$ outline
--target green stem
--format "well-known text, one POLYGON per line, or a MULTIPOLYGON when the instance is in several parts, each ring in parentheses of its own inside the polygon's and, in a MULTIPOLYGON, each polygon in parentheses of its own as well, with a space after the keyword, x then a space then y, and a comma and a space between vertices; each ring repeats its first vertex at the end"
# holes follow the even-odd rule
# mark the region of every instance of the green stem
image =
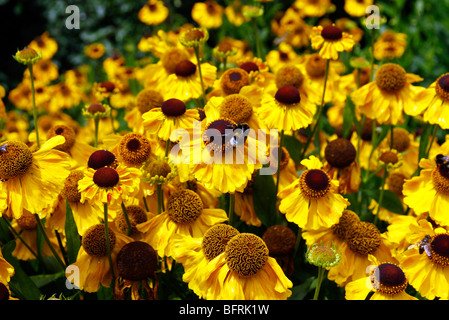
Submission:
POLYGON ((301 232, 302 232, 301 228, 298 228, 296 239, 293 255, 293 259, 295 259, 296 256, 298 251, 301 239, 301 232))
POLYGON ((41 231, 44 238, 44 239, 52 252, 57 261, 61 266, 64 271, 66 268, 66 266, 59 256, 51 242, 40 219, 38 215, 39 214, 34 214, 35 218, 37 222, 38 227, 41 231))
POLYGON ((30 75, 31 87, 32 94, 33 112, 33 118, 35 129, 36 137, 37 147, 40 148, 39 131, 38 129, 37 114, 37 110, 35 100, 35 90, 34 83, 33 66, 32 64, 28 64, 28 67, 30 75))
POLYGON ((109 239, 108 217, 108 204, 106 203, 104 203, 104 216, 105 234, 105 238, 107 253, 113 280, 112 283, 116 282, 115 281, 115 276, 112 259, 110 242, 109 239))
POLYGON ((158 210, 158 214, 160 214, 164 211, 163 194, 162 186, 161 184, 157 184, 156 186, 157 190, 157 196, 158 210))
POLYGON ((228 213, 229 223, 232 227, 234 223, 234 214, 235 198, 235 194, 233 193, 229 193, 229 204, 228 213))
POLYGON ((166 141, 165 156, 166 157, 168 157, 169 152, 170 148, 171 141, 170 140, 170 139, 166 141))
POLYGON ((392 124, 390 124, 390 149, 393 149, 394 141, 394 125, 392 124))
POLYGON ((386 165, 384 168, 384 174, 382 180, 382 186, 379 197, 378 202, 378 206, 376 214, 374 218, 374 222, 372 222, 376 225, 378 221, 379 217, 380 209, 382 205, 385 191, 385 185, 386 179, 388 175, 388 169, 386 165))
POLYGON ((98 138, 99 124, 99 120, 101 120, 97 117, 96 116, 94 120, 95 130, 94 143, 94 147, 97 148, 98 146, 98 138))
POLYGON ((13 234, 22 242, 25 246, 37 259, 37 260, 41 260, 41 257, 30 247, 20 235, 14 228, 11 224, 9 220, 4 216, 3 217, 4 221, 8 224, 8 226, 13 234))
POLYGON ((327 84, 329 69, 330 60, 328 59, 327 58, 326 63, 324 79, 324 83, 321 102, 317 114, 317 119, 312 131, 312 132, 308 138, 308 139, 301 154, 301 155, 300 159, 304 159, 303 158, 311 141, 315 135, 319 126, 321 117, 324 107, 325 96, 327 84))
POLYGON ((258 31, 256 18, 252 18, 251 20, 252 20, 253 29, 255 42, 256 48, 257 57, 262 58, 260 43, 258 31))
POLYGON ((313 300, 318 300, 320 289, 324 276, 325 271, 326 269, 322 267, 318 267, 318 275, 317 284, 316 286, 313 300))
POLYGON ((125 221, 127 225, 127 231, 126 235, 129 236, 130 236, 131 232, 131 225, 127 211, 125 206, 123 202, 122 201, 121 206, 122 210, 124 215, 125 221))
POLYGON ((194 46, 194 51, 196 56, 198 68, 202 91, 203 103, 203 107, 206 103, 206 97, 205 90, 202 73, 201 66, 200 54, 200 50, 199 46, 194 46))

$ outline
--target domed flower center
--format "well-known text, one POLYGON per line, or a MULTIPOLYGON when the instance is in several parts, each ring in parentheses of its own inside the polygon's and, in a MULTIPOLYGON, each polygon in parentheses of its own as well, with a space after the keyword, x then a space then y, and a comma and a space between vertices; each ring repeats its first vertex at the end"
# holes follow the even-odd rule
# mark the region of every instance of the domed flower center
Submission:
POLYGON ((124 279, 134 281, 139 281, 154 277, 154 275, 158 268, 158 255, 152 246, 142 241, 133 241, 122 247, 117 256, 117 268, 119 276, 124 279))
POLYGON ((114 163, 116 159, 115 155, 111 152, 107 150, 95 150, 90 156, 88 160, 88 167, 89 167, 96 170, 103 167, 110 166, 114 163))
POLYGON ((169 164, 166 161, 157 159, 149 163, 147 170, 151 177, 159 176, 163 177, 167 177, 170 172, 171 172, 171 168, 169 164))
POLYGON ((100 89, 108 93, 112 93, 115 90, 116 86, 113 82, 109 81, 104 81, 99 84, 100 89))
POLYGON ((449 169, 447 164, 439 164, 432 172, 432 179, 434 187, 437 191, 442 193, 449 194, 449 169))
POLYGON ((306 258, 308 262, 316 266, 323 267, 331 267, 336 265, 340 262, 341 258, 341 254, 338 254, 335 248, 328 247, 322 245, 314 244, 313 246, 309 247, 306 254, 306 258))
POLYGON ((340 216, 339 222, 333 225, 332 225, 331 229, 334 235, 335 234, 340 240, 345 240, 347 232, 351 229, 353 225, 361 221, 359 217, 354 211, 350 210, 344 210, 341 217, 340 216))
POLYGON ((195 64, 188 60, 184 60, 182 61, 176 65, 175 72, 176 75, 182 77, 187 77, 191 75, 195 74, 197 68, 195 64))
POLYGON ((162 105, 164 101, 162 95, 157 91, 150 89, 144 89, 138 93, 136 97, 136 106, 137 108, 141 113, 142 114, 154 108, 162 107, 162 105))
POLYGON ((66 152, 70 151, 74 144, 75 143, 76 135, 75 131, 70 127, 63 125, 57 125, 52 127, 49 131, 47 135, 48 139, 49 139, 55 136, 60 135, 64 136, 64 137, 66 141, 62 144, 55 147, 54 148, 54 149, 66 152))
POLYGON ((342 30, 335 26, 331 25, 323 28, 321 32, 321 36, 326 40, 330 41, 334 41, 338 40, 342 38, 342 30))
POLYGON ((249 74, 250 72, 254 72, 259 71, 259 68, 257 64, 253 62, 249 61, 247 62, 242 63, 239 67, 244 70, 249 74))
POLYGON ((288 105, 295 104, 299 103, 301 99, 300 96, 299 92, 297 88, 293 86, 288 85, 278 89, 275 95, 275 99, 280 103, 288 105))
POLYGON ((386 63, 379 68, 376 73, 375 78, 376 83, 380 89, 384 90, 388 92, 393 93, 397 92, 405 86, 407 81, 406 75, 406 71, 400 66, 396 64, 392 63, 386 63))
POLYGON ((215 120, 209 124, 203 134, 203 141, 209 150, 213 150, 217 152, 225 150, 232 147, 230 141, 225 141, 230 139, 225 138, 231 136, 233 131, 237 125, 234 121, 227 119, 219 119, 215 120))
POLYGON ((242 87, 250 84, 249 74, 244 69, 238 68, 232 68, 225 71, 221 77, 221 87, 225 95, 234 94, 239 93, 242 87))
MULTIPOLYGON (((407 150, 409 147, 411 143, 409 135, 409 133, 406 129, 398 127, 393 129, 393 149, 394 149, 401 153, 407 150)), ((391 135, 389 135, 387 139, 388 146, 390 143, 391 139, 391 135)))
POLYGON ((277 88, 281 88, 288 85, 292 86, 298 89, 302 86, 304 80, 304 76, 298 67, 297 67, 293 65, 285 65, 278 70, 275 75, 275 81, 277 88))
POLYGON ((306 197, 315 199, 320 198, 327 194, 329 190, 330 186, 330 179, 328 175, 323 171, 319 169, 312 169, 304 171, 301 175, 299 184, 302 191, 306 197))
MULTIPOLYGON (((128 218, 131 225, 131 232, 130 237, 139 233, 135 225, 145 222, 148 218, 145 211, 141 206, 135 205, 130 205, 125 207, 128 218)), ((127 234, 128 230, 128 225, 126 221, 125 215, 123 211, 119 211, 115 220, 115 224, 119 232, 123 234, 127 234)))
POLYGON ((184 34, 184 38, 186 42, 193 42, 191 41, 197 42, 202 41, 205 37, 206 36, 204 32, 201 29, 197 28, 193 28, 189 30, 184 34))
POLYGON ((19 178, 23 176, 29 169, 31 167, 33 159, 32 153, 28 147, 23 142, 15 141, 9 141, 0 145, 0 178, 6 180, 6 179, 19 178))
POLYGON ((168 50, 162 55, 161 59, 162 65, 169 74, 171 74, 175 72, 176 67, 180 62, 188 59, 188 56, 185 50, 180 49, 175 47, 168 50))
POLYGON ((398 196, 402 196, 403 186, 406 179, 406 178, 403 174, 394 172, 389 174, 389 176, 386 181, 388 186, 388 189, 393 192, 398 196))
POLYGON ((440 266, 445 267, 449 266, 449 234, 438 234, 433 236, 430 242, 431 251, 431 255, 429 258, 432 262, 440 266))
POLYGON ((324 77, 325 73, 326 64, 326 60, 320 57, 318 53, 314 54, 312 54, 308 60, 307 60, 305 68, 307 73, 310 77, 315 79, 324 77))
POLYGON ((392 295, 400 293, 404 291, 407 286, 407 282, 406 277, 404 273, 401 268, 394 264, 390 263, 383 263, 378 266, 374 271, 374 277, 371 278, 374 288, 379 292, 383 294, 392 295))
POLYGON ((437 80, 435 89, 438 96, 443 99, 448 100, 449 100, 449 73, 448 73, 441 75, 437 80))
POLYGON ((267 261, 269 254, 268 248, 262 239, 254 234, 248 233, 240 233, 232 238, 228 243, 225 250, 225 260, 230 270, 236 273, 243 278, 247 278, 255 275, 258 271, 264 267, 267 261))
POLYGON ((100 187, 107 188, 111 188, 118 184, 119 180, 119 175, 115 169, 108 167, 102 167, 95 171, 94 175, 93 176, 93 180, 96 185, 100 187))
POLYGON ((105 112, 106 110, 104 106, 102 104, 98 103, 93 103, 92 105, 91 103, 87 109, 87 110, 90 114, 101 113, 105 112))
POLYGON ((78 190, 78 181, 82 179, 84 176, 83 172, 80 170, 76 170, 71 172, 65 180, 64 185, 64 186, 61 192, 61 196, 66 199, 70 202, 77 203, 79 202, 81 198, 81 194, 78 190))
MULTIPOLYGON (((107 248, 105 228, 104 224, 98 224, 90 227, 85 233, 82 238, 82 245, 87 254, 91 256, 98 257, 103 257, 107 255, 107 248)), ((109 243, 111 251, 114 247, 116 243, 116 237, 114 232, 109 229, 108 232, 109 243)))
POLYGON ((135 133, 127 133, 121 140, 118 149, 120 155, 124 161, 132 165, 140 165, 150 157, 151 153, 151 149, 150 142, 143 135, 135 133))
POLYGON ((180 100, 175 98, 173 98, 167 100, 163 102, 161 109, 162 112, 168 117, 177 117, 183 115, 186 111, 186 106, 183 101, 180 100))
POLYGON ((349 247, 352 251, 361 255, 373 254, 377 250, 381 244, 381 234, 377 227, 373 224, 368 222, 358 222, 360 223, 353 224, 346 234, 347 243, 349 247))
POLYGON ((37 222, 34 216, 30 213, 26 211, 24 211, 24 212, 20 218, 16 219, 16 221, 19 226, 22 230, 27 230, 29 231, 36 230, 37 226, 37 222))
POLYGON ((220 107, 220 115, 221 117, 233 120, 236 123, 247 122, 251 116, 253 112, 252 105, 248 98, 242 95, 238 94, 232 94, 225 97, 220 107))
POLYGON ((268 228, 264 233, 262 237, 266 245, 269 250, 269 255, 274 257, 279 256, 284 256, 288 255, 292 253, 296 242, 296 235, 291 229, 286 226, 280 225, 273 225, 268 228))
POLYGON ((325 158, 329 164, 333 167, 338 168, 344 168, 348 166, 355 160, 356 156, 356 150, 352 143, 348 139, 342 138, 337 138, 337 139, 330 141, 327 145, 325 149, 325 158))
POLYGON ((385 151, 380 155, 379 160, 383 162, 385 165, 389 165, 389 164, 393 165, 398 163, 399 161, 399 157, 397 153, 390 150, 386 150, 388 151, 385 151))
POLYGON ((198 194, 191 190, 184 189, 175 193, 170 196, 167 202, 167 209, 168 215, 172 221, 181 224, 189 224, 195 222, 201 214, 203 209, 203 204, 201 199, 198 194))
POLYGON ((202 242, 202 247, 205 257, 210 261, 225 251, 226 246, 230 239, 239 234, 238 230, 231 226, 226 224, 217 224, 208 229, 208 231, 204 234, 202 242))

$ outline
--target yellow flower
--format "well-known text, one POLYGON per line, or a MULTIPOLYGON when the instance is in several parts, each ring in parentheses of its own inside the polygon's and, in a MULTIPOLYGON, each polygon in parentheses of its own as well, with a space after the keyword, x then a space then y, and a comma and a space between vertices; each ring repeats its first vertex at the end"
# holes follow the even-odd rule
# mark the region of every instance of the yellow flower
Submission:
POLYGON ((345 298, 348 300, 365 300, 369 293, 373 291, 374 293, 370 298, 370 300, 418 300, 417 298, 412 296, 405 292, 407 285, 407 278, 403 271, 397 264, 389 262, 384 262, 380 263, 374 256, 369 255, 369 259, 372 263, 369 269, 369 273, 367 276, 351 282, 345 286, 345 298))
POLYGON ((418 214, 428 212, 430 217, 437 223, 443 226, 449 226, 449 220, 446 215, 445 210, 449 203, 449 175, 446 163, 448 158, 439 153, 434 160, 426 159, 421 159, 419 165, 422 169, 419 175, 405 181, 403 186, 404 202, 418 214))
POLYGON ((19 51, 19 49, 13 57, 16 61, 25 65, 30 65, 34 64, 42 58, 42 56, 40 52, 28 47, 27 47, 23 49, 19 51))
POLYGON ((446 115, 448 114, 449 110, 449 73, 443 74, 426 89, 419 93, 416 98, 423 112, 423 120, 431 124, 437 124, 443 129, 449 129, 449 119, 446 115))
POLYGON ((390 30, 386 30, 385 32, 381 34, 374 44, 374 57, 378 60, 390 60, 396 58, 400 58, 404 53, 406 48, 407 42, 407 35, 403 33, 396 33, 390 30))
POLYGON ((86 97, 84 93, 80 88, 75 85, 70 85, 64 82, 60 82, 49 87, 49 92, 51 99, 49 100, 47 108, 50 113, 57 113, 63 109, 68 109, 72 107, 77 106, 82 102, 86 100, 86 97))
POLYGON ((101 43, 94 43, 87 45, 84 49, 85 55, 93 59, 98 59, 102 57, 104 55, 105 51, 105 46, 101 43))
POLYGON ((301 16, 314 17, 320 17, 326 14, 326 12, 330 10, 331 6, 332 5, 330 0, 295 0, 292 6, 296 9, 298 10, 298 11, 301 16))
MULTIPOLYGON (((58 68, 55 63, 50 60, 42 59, 35 63, 34 67, 33 65, 33 70, 34 80, 43 84, 47 84, 54 80, 58 79, 59 73, 58 68)), ((29 79, 29 69, 26 69, 24 73, 24 77, 28 79, 29 79)))
POLYGON ((55 39, 51 38, 48 31, 45 31, 44 33, 39 36, 35 38, 30 42, 29 47, 35 50, 40 52, 42 56, 42 59, 47 60, 51 59, 54 56, 58 49, 58 45, 55 39))
POLYGON ((403 121, 403 111, 408 115, 415 116, 419 114, 421 110, 416 99, 416 95, 424 88, 412 85, 413 82, 421 81, 423 79, 416 75, 407 73, 401 66, 392 63, 388 63, 379 67, 375 76, 375 80, 354 91, 350 95, 358 111, 363 114, 372 119, 376 119, 377 122, 383 124, 396 124, 403 121))
POLYGON ((144 23, 148 25, 159 25, 167 19, 169 13, 169 9, 165 6, 163 1, 157 0, 148 0, 148 2, 139 10, 138 15, 139 20, 144 23))
POLYGON ((7 141, 1 144, 0 149, 0 179, 1 177, 0 188, 7 194, 4 200, 8 206, 6 213, 7 217, 21 218, 24 209, 34 214, 41 214, 42 210, 48 206, 53 204, 63 187, 64 180, 69 175, 69 166, 68 155, 53 148, 64 143, 66 138, 59 136, 47 140, 38 151, 33 152, 24 143, 17 141, 7 141))
MULTIPOLYGON (((143 120, 143 125, 147 134, 156 134, 161 139, 165 141, 171 140, 171 133, 177 129, 183 129, 187 130, 193 126, 193 122, 199 120, 199 115, 197 110, 193 109, 187 109, 184 102, 175 98, 165 100, 160 108, 154 108, 150 110, 142 115, 143 120)), ((175 141, 178 139, 172 137, 175 141)))
POLYGON ((203 299, 212 300, 286 300, 291 294, 292 283, 285 275, 275 258, 268 255, 268 249, 264 241, 256 235, 251 233, 241 233, 231 238, 227 243, 224 252, 220 254, 208 263, 204 270, 203 281, 200 287, 203 299))
POLYGON ((197 2, 193 5, 191 13, 192 19, 202 27, 209 29, 213 29, 218 28, 222 25, 223 11, 223 7, 216 2, 212 0, 201 2, 197 2))
POLYGON ((296 223, 301 228, 305 228, 314 230, 322 228, 328 228, 339 220, 343 212, 349 204, 347 200, 337 193, 338 181, 332 180, 326 172, 322 170, 322 164, 318 158, 313 156, 300 162, 308 169, 301 173, 300 177, 284 189, 279 192, 278 196, 281 200, 279 208, 280 212, 285 214, 288 221, 296 223))
POLYGON ((408 236, 413 239, 410 243, 410 247, 399 257, 400 261, 399 265, 406 275, 411 286, 417 290, 420 295, 430 300, 434 299, 438 297, 445 300, 449 298, 449 280, 448 268, 449 262, 447 254, 447 244, 449 240, 449 233, 444 229, 440 227, 433 228, 431 222, 424 220, 420 220, 417 226, 411 226, 409 231, 413 232, 408 236))
POLYGON ((261 105, 257 110, 259 117, 265 121, 266 126, 270 129, 275 129, 287 131, 296 130, 307 127, 312 123, 314 115, 316 111, 316 105, 312 103, 307 96, 301 96, 299 90, 295 87, 291 85, 287 85, 278 89, 274 95, 265 93, 262 98, 261 105))
POLYGON ((165 211, 136 226, 138 230, 144 233, 142 240, 150 244, 156 250, 160 257, 171 256, 172 248, 172 240, 178 235, 196 238, 202 237, 211 226, 228 220, 226 212, 221 209, 209 208, 205 207, 201 198, 196 192, 188 189, 181 189, 169 196, 166 204, 165 211))
POLYGON ((324 59, 338 60, 339 52, 347 51, 351 51, 355 43, 351 35, 347 34, 346 32, 342 32, 342 30, 334 25, 330 25, 323 28, 322 26, 314 27, 311 36, 311 44, 312 48, 316 50, 320 50, 319 55, 324 59))
POLYGON ((366 13, 367 7, 373 4, 373 0, 361 0, 363 1, 357 0, 345 0, 344 7, 344 9, 350 16, 355 17, 361 17, 365 15, 366 15, 366 13))

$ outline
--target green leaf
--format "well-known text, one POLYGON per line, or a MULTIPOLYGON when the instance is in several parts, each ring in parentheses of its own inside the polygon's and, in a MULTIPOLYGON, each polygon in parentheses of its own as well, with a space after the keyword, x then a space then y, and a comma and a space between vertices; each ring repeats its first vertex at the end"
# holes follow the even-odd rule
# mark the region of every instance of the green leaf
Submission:
POLYGON ((283 145, 287 150, 290 155, 291 158, 297 163, 298 163, 303 159, 300 159, 302 148, 303 150, 303 145, 299 140, 292 136, 288 135, 284 135, 283 141, 283 145))
POLYGON ((70 205, 66 199, 66 215, 65 228, 66 236, 67 252, 67 256, 69 264, 74 263, 76 260, 81 243, 80 237, 78 231, 76 224, 74 220, 72 211, 70 205))
POLYGON ((287 299, 290 300, 303 300, 309 292, 313 289, 312 286, 313 281, 314 283, 315 277, 311 277, 309 278, 308 278, 302 283, 293 287, 292 290, 292 295, 287 299))
POLYGON ((348 138, 350 133, 351 129, 353 126, 354 121, 356 121, 355 112, 355 105, 349 95, 346 100, 345 109, 344 107, 343 114, 343 128, 342 137, 344 138, 348 138))
POLYGON ((51 283, 64 276, 65 276, 65 272, 62 271, 54 274, 44 274, 40 275, 30 276, 30 278, 35 284, 38 288, 41 288, 46 285, 51 283))
MULTIPOLYGON (((384 190, 384 193, 382 202, 381 206, 385 209, 394 213, 400 214, 404 214, 404 208, 403 204, 399 198, 396 194, 389 190, 384 190)), ((377 201, 379 198, 381 190, 364 190, 364 191, 368 196, 377 201)))
POLYGON ((277 198, 275 190, 276 189, 272 175, 265 175, 257 174, 254 180, 253 191, 253 203, 255 211, 258 217, 264 225, 268 227, 275 224, 277 216, 277 211, 276 206, 277 198))

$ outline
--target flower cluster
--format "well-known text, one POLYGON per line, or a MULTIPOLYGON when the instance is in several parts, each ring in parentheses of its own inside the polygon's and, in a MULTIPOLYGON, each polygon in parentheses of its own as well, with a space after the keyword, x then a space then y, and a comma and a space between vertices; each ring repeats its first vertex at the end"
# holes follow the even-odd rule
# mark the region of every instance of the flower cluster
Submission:
POLYGON ((449 125, 449 73, 445 73, 426 86, 418 85, 426 77, 407 72, 400 59, 407 49, 407 35, 386 28, 367 33, 363 23, 364 9, 374 1, 344 1, 345 18, 333 20, 327 17, 337 9, 329 0, 295 0, 283 10, 273 1, 227 1, 225 6, 214 0, 195 2, 190 13, 191 22, 172 28, 169 8, 160 0, 149 0, 135 15, 141 23, 151 26, 152 33, 142 36, 136 47, 145 58, 141 59, 111 51, 98 41, 83 48, 88 63, 63 72, 53 60, 59 46, 47 31, 12 56, 26 67, 22 81, 8 92, 0 85, 0 299, 36 299, 35 293, 77 299, 85 295, 118 299, 224 299, 231 300, 315 298, 378 299, 449 299, 449 217, 445 210, 449 200, 449 145, 445 135, 449 125), (50 260, 63 269, 54 274, 55 285, 25 292, 14 281, 29 281, 30 273, 15 269, 34 261, 44 270, 50 260), (334 282, 340 296, 330 298, 322 287, 334 282), (271 29, 272 44, 263 30, 271 29), (318 266, 318 282, 312 272, 318 266))

